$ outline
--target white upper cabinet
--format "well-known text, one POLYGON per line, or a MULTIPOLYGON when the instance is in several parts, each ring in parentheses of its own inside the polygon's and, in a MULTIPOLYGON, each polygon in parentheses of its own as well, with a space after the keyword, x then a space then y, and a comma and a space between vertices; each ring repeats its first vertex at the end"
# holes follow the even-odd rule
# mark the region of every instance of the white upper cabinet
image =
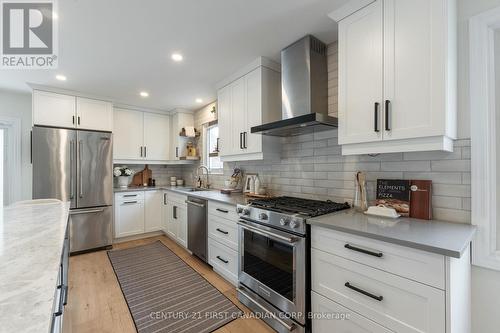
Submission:
POLYGON ((144 150, 143 154, 145 159, 150 160, 168 160, 169 158, 170 147, 169 143, 170 127, 170 116, 151 113, 144 113, 144 150))
POLYGON ((116 160, 138 160, 143 159, 143 112, 131 110, 114 108, 113 149, 113 158, 116 160))
POLYGON ((76 97, 74 96, 53 93, 44 91, 34 90, 33 93, 33 124, 38 125, 58 127, 73 128, 76 126, 76 97))
POLYGON ((261 160, 271 155, 279 154, 279 139, 251 133, 251 127, 281 119, 281 102, 280 65, 261 57, 221 83, 218 92, 218 117, 220 138, 221 160, 228 161, 261 160))
POLYGON ((381 0, 371 5, 362 9, 343 20, 339 25, 339 51, 339 76, 339 99, 339 144, 344 144, 364 142, 370 142, 382 140, 381 126, 381 119, 383 92, 383 29, 382 24, 383 8, 381 0))
POLYGON ((77 122, 77 128, 84 129, 107 131, 113 131, 113 108, 112 103, 93 99, 77 97, 76 100, 77 122))
POLYGON ((113 157, 116 162, 139 161, 151 163, 161 163, 169 160, 170 144, 170 116, 166 115, 132 110, 114 108, 114 134, 113 157))
POLYGON ((339 141, 344 155, 355 154, 437 150, 452 151, 456 132, 456 74, 457 70, 456 31, 456 0, 388 0, 366 1, 356 0, 329 15, 339 23, 339 141))
POLYGON ((170 140, 171 144, 170 149, 170 160, 179 160, 183 157, 187 156, 187 142, 195 140, 194 138, 182 137, 180 135, 182 129, 188 126, 194 126, 194 117, 192 113, 179 112, 179 109, 172 117, 171 132, 170 140))
POLYGON ((92 130, 107 131, 112 131, 113 127, 113 109, 111 103, 105 101, 43 91, 37 90, 33 90, 33 124, 46 126, 92 130))

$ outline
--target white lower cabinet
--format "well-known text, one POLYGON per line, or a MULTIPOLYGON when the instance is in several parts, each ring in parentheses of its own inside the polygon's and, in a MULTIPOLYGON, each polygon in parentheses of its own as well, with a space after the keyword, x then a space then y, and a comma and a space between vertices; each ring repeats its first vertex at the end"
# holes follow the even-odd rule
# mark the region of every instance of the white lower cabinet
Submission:
POLYGON ((238 252, 208 237, 208 251, 209 263, 213 268, 214 270, 236 286, 238 283, 238 252))
POLYGON ((209 263, 217 273, 221 275, 234 285, 238 285, 238 228, 237 226, 238 216, 234 205, 232 205, 209 201, 208 204, 208 253, 209 263))
POLYGON ((166 224, 163 229, 166 234, 182 246, 187 248, 187 232, 187 207, 185 201, 187 196, 170 192, 166 192, 163 197, 164 203, 164 211, 165 215, 163 218, 166 224))
POLYGON ((470 333, 470 249, 466 249, 460 258, 453 258, 353 235, 312 225, 311 256, 311 303, 313 315, 312 324, 314 333, 331 332, 390 332, 419 333, 470 333))
POLYGON ((339 333, 388 333, 394 332, 344 307, 339 304, 328 299, 313 291, 311 296, 312 306, 312 311, 313 315, 312 320, 312 331, 315 333, 328 333, 332 332, 339 333))
POLYGON ((134 192, 132 193, 119 193, 115 194, 115 205, 114 210, 115 214, 114 218, 115 234, 115 238, 125 237, 144 233, 144 193, 140 192, 134 192))
POLYGON ((163 195, 162 191, 145 191, 145 198, 145 232, 150 232, 157 231, 162 229, 162 209, 163 195))

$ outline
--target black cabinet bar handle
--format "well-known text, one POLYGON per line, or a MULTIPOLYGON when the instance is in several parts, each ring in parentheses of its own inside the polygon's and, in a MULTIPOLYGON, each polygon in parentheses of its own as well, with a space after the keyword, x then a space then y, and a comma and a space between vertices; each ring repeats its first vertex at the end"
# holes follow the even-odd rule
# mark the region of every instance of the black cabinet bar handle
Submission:
POLYGON ((375 132, 379 132, 379 127, 378 123, 379 115, 379 104, 380 103, 376 102, 374 104, 374 130, 375 132))
POLYGON ((176 157, 179 157, 179 149, 180 148, 176 147, 176 157))
POLYGON ((228 210, 220 209, 221 208, 216 208, 217 211, 224 213, 228 213, 228 210))
POLYGON ((78 125, 80 125, 80 116, 77 117, 78 121, 78 125))
POLYGON ((385 129, 386 131, 390 131, 391 130, 390 125, 390 100, 386 100, 385 103, 385 129))
POLYGON ((242 135, 243 137, 243 132, 240 132, 240 149, 243 149, 243 142, 242 135))
POLYGON ((177 206, 173 206, 173 218, 176 219, 177 219, 177 206))
POLYGON ((123 202, 123 204, 135 204, 138 202, 136 201, 127 201, 123 202))
POLYGON ((216 258, 223 262, 227 264, 228 262, 228 261, 224 259, 219 256, 216 256, 216 258))
POLYGON ((164 194, 163 198, 164 196, 163 202, 165 206, 167 203, 167 195, 165 192, 164 194))
POLYGON ((374 299, 378 301, 382 301, 383 300, 383 296, 379 296, 375 295, 363 290, 352 285, 348 282, 346 282, 345 285, 345 287, 360 293, 364 295, 374 299))
POLYGON ((217 231, 226 235, 228 234, 228 232, 220 229, 218 228, 216 228, 217 231))
POLYGON ((379 252, 374 252, 360 248, 352 246, 350 244, 346 244, 343 246, 347 249, 358 252, 366 254, 377 257, 379 257, 379 258, 383 256, 383 253, 379 252))
POLYGON ((140 157, 143 157, 143 148, 141 145, 140 150, 140 157))
POLYGON ((147 157, 147 148, 148 147, 144 146, 144 157, 147 157))
POLYGON ((127 195, 123 195, 123 197, 135 197, 138 195, 136 194, 125 194, 127 195))
POLYGON ((75 116, 72 116, 72 124, 75 124, 75 116))

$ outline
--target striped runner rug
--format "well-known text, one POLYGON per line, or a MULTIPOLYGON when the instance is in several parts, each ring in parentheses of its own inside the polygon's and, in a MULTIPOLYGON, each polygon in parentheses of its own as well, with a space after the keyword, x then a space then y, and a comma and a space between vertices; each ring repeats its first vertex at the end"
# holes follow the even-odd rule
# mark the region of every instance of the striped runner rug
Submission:
POLYGON ((108 255, 133 318, 138 333, 170 332, 189 333, 211 332, 241 316, 243 312, 218 290, 162 243, 158 241, 147 245, 126 249, 108 251, 108 255))

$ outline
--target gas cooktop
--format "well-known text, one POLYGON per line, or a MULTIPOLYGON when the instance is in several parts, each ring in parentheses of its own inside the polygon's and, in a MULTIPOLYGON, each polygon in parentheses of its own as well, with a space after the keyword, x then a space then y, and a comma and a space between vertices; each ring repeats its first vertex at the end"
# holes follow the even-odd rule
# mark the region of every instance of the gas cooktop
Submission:
POLYGON ((325 201, 314 200, 291 197, 283 196, 279 197, 260 199, 254 199, 250 201, 250 206, 253 207, 270 210, 282 213, 297 214, 309 217, 314 217, 350 208, 349 203, 337 203, 329 200, 325 201))

